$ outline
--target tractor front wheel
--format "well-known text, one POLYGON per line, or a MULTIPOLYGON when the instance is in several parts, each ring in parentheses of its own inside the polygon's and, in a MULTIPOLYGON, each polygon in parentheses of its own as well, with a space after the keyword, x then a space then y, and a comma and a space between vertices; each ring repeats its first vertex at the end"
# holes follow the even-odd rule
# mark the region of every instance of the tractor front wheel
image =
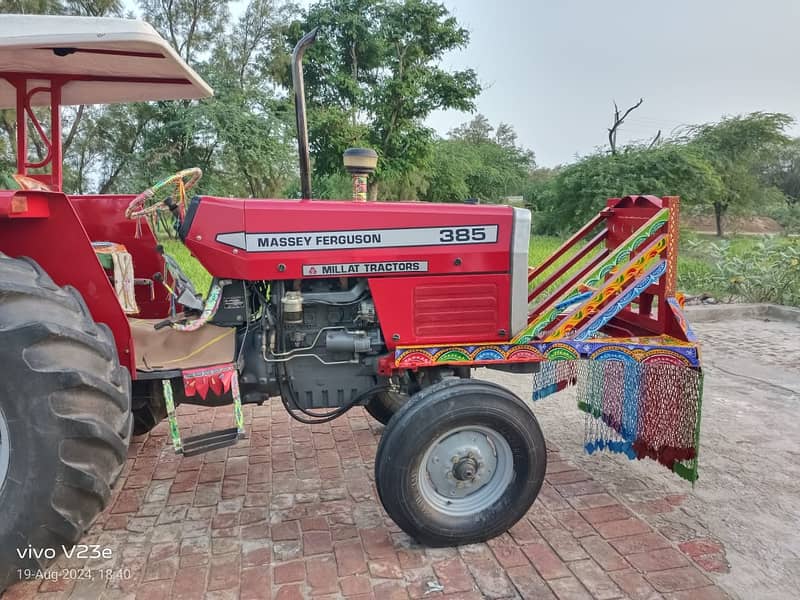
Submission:
POLYGON ((410 396, 446 378, 458 378, 469 379, 471 374, 469 368, 454 369, 448 368, 426 368, 414 373, 406 372, 399 383, 398 390, 389 390, 374 394, 365 405, 366 411, 375 419, 384 425, 388 424, 389 420, 409 401, 410 396))
POLYGON ((45 567, 50 554, 74 545, 110 500, 111 489, 125 463, 131 433, 130 380, 128 371, 119 364, 113 338, 107 326, 95 324, 79 293, 70 287, 59 288, 35 262, 25 259, 12 259, 0 253, 0 593, 29 568, 33 573, 45 567))
POLYGON ((545 443, 537 421, 530 409, 515 395, 501 387, 488 382, 453 378, 444 380, 414 395, 392 418, 382 436, 376 457, 376 484, 382 502, 389 516, 410 536, 429 546, 446 546, 476 543, 500 535, 525 515, 538 494, 544 479, 546 467, 545 443))
POLYGON ((384 425, 387 425, 392 416, 408 401, 409 397, 405 393, 390 390, 383 392, 379 392, 372 396, 365 406, 365 408, 372 417, 384 425))

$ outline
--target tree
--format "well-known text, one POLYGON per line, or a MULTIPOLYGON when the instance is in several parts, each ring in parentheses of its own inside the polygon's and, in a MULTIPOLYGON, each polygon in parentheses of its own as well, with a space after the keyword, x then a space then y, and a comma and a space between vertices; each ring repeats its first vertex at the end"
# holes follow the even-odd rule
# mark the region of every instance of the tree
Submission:
POLYGON ((611 154, 616 156, 617 152, 617 133, 619 128, 630 113, 640 107, 643 103, 645 99, 641 98, 638 102, 631 106, 622 113, 621 112, 616 102, 614 102, 614 110, 612 126, 608 130, 608 137, 611 154))
POLYGON ((192 64, 198 61, 203 54, 210 51, 223 33, 225 24, 230 18, 229 8, 230 0, 171 0, 167 2, 160 0, 139 0, 144 19, 155 27, 188 63, 192 64))
POLYGON ((723 216, 732 208, 741 210, 757 203, 762 186, 758 167, 790 141, 783 131, 794 121, 790 116, 780 113, 755 112, 747 115, 722 118, 719 122, 690 127, 687 132, 688 143, 712 164, 723 184, 718 194, 709 198, 714 210, 717 236, 723 236, 723 216))
POLYGON ((236 24, 216 47, 204 73, 215 90, 215 99, 204 103, 206 116, 211 124, 218 147, 218 162, 219 178, 227 193, 256 197, 272 197, 280 195, 294 176, 295 171, 293 115, 288 101, 276 96, 273 81, 267 78, 265 69, 282 43, 291 14, 296 9, 293 5, 273 0, 252 0, 236 24))
POLYGON ((542 233, 559 234, 580 226, 601 210, 607 198, 638 194, 679 195, 687 204, 700 204, 707 198, 721 193, 722 182, 712 164, 695 148, 682 143, 668 142, 654 148, 643 146, 628 146, 616 155, 600 152, 581 159, 575 163, 559 169, 538 191, 536 229, 542 233))
MULTIPOLYGON (((205 192, 245 196, 272 196, 281 194, 294 176, 292 113, 287 102, 276 94, 276 84, 265 75, 277 47, 283 43, 286 26, 297 8, 280 0, 249 0, 239 20, 228 24, 227 0, 142 0, 141 5, 147 19, 216 90, 216 98, 200 101, 158 102, 63 108, 64 190, 81 193, 142 190, 164 175, 191 166, 201 166, 205 175, 201 183, 205 192)), ((121 16, 123 7, 118 0, 64 0, 60 1, 0 0, 0 5, 18 11, 107 16, 121 16)), ((13 169, 15 128, 13 111, 2 111, 0 121, 0 161, 13 169)), ((37 152, 35 136, 31 135, 33 153, 37 152)))
POLYGON ((532 152, 516 145, 517 135, 510 125, 502 123, 495 129, 483 114, 478 114, 470 121, 452 130, 448 139, 435 142, 428 168, 430 173, 427 189, 422 195, 424 199, 435 201, 461 201, 469 197, 495 202, 506 196, 520 194, 531 169, 536 165, 532 152))
MULTIPOLYGON (((378 170, 370 186, 371 197, 376 199, 381 183, 405 177, 424 166, 429 156, 434 138, 432 131, 424 125, 425 118, 436 109, 472 110, 480 88, 474 70, 448 71, 439 66, 445 53, 467 46, 469 35, 442 5, 430 0, 322 0, 312 5, 302 20, 294 24, 288 40, 292 46, 306 30, 321 27, 317 43, 309 49, 305 63, 306 86, 309 110, 309 135, 314 157, 314 169, 317 176, 341 172, 342 153, 348 146, 366 145, 376 150, 380 157, 378 170)), ((285 59, 278 65, 284 69, 283 81, 288 85, 285 59)))
POLYGON ((63 3, 58 0, 0 0, 0 14, 4 13, 15 14, 62 14, 64 11, 63 3))
POLYGON ((451 139, 454 139, 476 144, 483 143, 490 140, 494 129, 487 117, 479 113, 469 121, 464 123, 450 131, 447 136, 451 139))
POLYGON ((788 143, 779 147, 772 160, 768 160, 763 169, 764 177, 767 184, 775 186, 784 194, 786 202, 789 206, 800 206, 800 138, 795 138, 788 143))

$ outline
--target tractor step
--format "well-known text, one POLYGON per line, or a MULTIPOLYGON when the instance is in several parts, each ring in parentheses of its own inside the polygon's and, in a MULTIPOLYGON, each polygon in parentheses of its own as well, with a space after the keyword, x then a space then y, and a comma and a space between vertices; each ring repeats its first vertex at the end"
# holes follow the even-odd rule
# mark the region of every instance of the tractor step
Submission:
POLYGON ((208 432, 182 439, 180 434, 173 397, 172 382, 168 379, 162 380, 163 388, 171 439, 175 453, 188 457, 235 445, 238 441, 246 437, 244 427, 241 399, 239 391, 237 375, 234 368, 225 368, 225 372, 233 371, 230 381, 231 390, 233 397, 233 409, 235 426, 230 428, 208 432))
POLYGON ((182 440, 182 449, 181 454, 186 457, 197 455, 210 451, 234 445, 242 438, 237 427, 210 432, 189 437, 182 440))

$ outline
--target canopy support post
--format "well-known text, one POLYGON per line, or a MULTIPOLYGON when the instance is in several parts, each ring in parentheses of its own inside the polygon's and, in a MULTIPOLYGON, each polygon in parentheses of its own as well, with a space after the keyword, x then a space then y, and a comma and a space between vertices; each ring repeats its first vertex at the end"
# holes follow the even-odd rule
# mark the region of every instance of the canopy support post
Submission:
POLYGON ((62 190, 62 173, 61 112, 61 94, 62 82, 54 78, 49 79, 49 86, 39 86, 28 89, 29 78, 14 78, 12 82, 16 91, 17 164, 18 174, 33 178, 57 191, 62 190), (50 97, 50 132, 45 131, 32 109, 32 98, 38 93, 48 93, 50 97), (28 159, 28 144, 27 136, 29 118, 45 147, 47 152, 41 161, 31 163, 28 159), (38 169, 50 166, 50 173, 29 174, 28 169, 38 169))

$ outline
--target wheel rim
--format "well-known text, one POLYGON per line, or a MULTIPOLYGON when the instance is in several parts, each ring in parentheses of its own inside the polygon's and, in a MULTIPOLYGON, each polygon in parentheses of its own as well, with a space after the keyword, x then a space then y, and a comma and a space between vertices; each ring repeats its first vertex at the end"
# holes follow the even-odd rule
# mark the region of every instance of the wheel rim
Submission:
POLYGON ((513 479, 514 472, 513 453, 509 444, 501 434, 490 428, 482 426, 465 426, 450 431, 436 439, 428 448, 423 457, 418 475, 420 492, 424 500, 438 511, 449 516, 463 516, 475 514, 491 506, 500 499, 513 479))
POLYGON ((6 478, 10 461, 10 442, 8 425, 1 407, 0 408, 0 490, 2 489, 6 478))

